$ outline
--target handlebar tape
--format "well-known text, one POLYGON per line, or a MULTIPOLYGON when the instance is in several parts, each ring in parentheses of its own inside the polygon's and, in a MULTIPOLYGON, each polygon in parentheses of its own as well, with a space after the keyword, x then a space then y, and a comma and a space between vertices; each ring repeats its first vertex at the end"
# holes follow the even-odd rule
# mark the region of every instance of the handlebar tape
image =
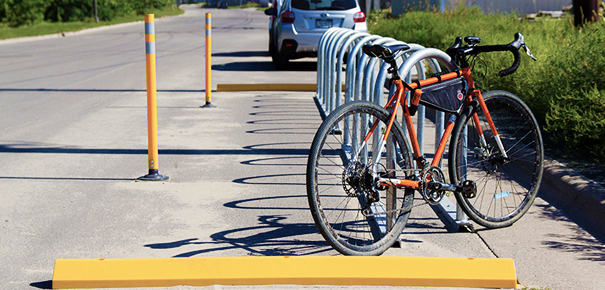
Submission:
POLYGON ((474 47, 473 52, 476 53, 488 52, 499 51, 510 51, 514 57, 514 61, 511 67, 504 69, 499 72, 499 76, 503 77, 507 75, 511 74, 517 70, 519 66, 521 61, 520 57, 519 48, 515 47, 514 42, 506 45, 492 45, 480 46, 474 47))
POLYGON ((512 54, 513 52, 514 57, 514 61, 512 66, 506 69, 500 71, 499 74, 502 77, 511 74, 517 70, 519 66, 521 61, 520 58, 520 54, 518 50, 511 47, 512 49, 510 50, 512 54))

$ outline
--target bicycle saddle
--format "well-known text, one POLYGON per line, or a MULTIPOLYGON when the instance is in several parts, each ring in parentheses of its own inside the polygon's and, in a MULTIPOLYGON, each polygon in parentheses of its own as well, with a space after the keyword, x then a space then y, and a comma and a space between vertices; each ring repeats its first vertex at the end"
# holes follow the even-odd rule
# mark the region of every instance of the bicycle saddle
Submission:
POLYGON ((378 45, 365 45, 361 48, 363 52, 371 57, 378 57, 383 59, 392 58, 395 53, 402 50, 406 50, 410 48, 407 44, 397 44, 393 45, 384 45, 386 46, 378 45))

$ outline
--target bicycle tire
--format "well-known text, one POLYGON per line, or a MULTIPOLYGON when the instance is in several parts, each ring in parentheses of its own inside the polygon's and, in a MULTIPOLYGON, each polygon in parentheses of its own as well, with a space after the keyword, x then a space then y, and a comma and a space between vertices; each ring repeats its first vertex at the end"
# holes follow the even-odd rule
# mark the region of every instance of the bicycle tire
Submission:
MULTIPOLYGON (((356 150, 362 146, 362 140, 366 134, 371 125, 363 126, 378 118, 383 127, 378 128, 373 132, 382 132, 389 120, 389 112, 376 104, 364 101, 354 101, 339 107, 328 116, 319 128, 314 138, 309 155, 306 172, 308 201, 315 224, 326 241, 339 252, 345 255, 380 255, 398 239, 408 219, 413 201, 414 190, 406 189, 403 195, 397 193, 390 203, 385 206, 382 202, 386 200, 386 190, 379 190, 380 202, 372 203, 374 216, 366 216, 362 211, 367 190, 361 185, 351 181, 350 176, 361 176, 361 169, 367 166, 361 162, 353 162, 352 152, 358 151, 364 154, 356 160, 366 162, 378 146, 371 137, 366 144, 366 150, 356 150), (406 209, 406 211, 397 211, 385 214, 387 206, 391 209, 406 209), (345 140, 348 132, 353 140, 361 140, 357 142, 345 140), (354 132, 366 132, 355 136, 354 132), (380 223, 385 231, 381 232, 380 223)), ((389 170, 387 174, 406 175, 401 169, 409 169, 413 168, 412 156, 400 125, 396 121, 392 127, 391 131, 397 153, 395 159, 394 172, 389 170)), ((386 154, 382 153, 381 162, 386 174, 386 154)))
POLYGON ((487 228, 499 228, 509 226, 521 218, 531 206, 539 189, 543 172, 543 145, 539 126, 532 112, 522 100, 509 92, 501 91, 491 91, 483 95, 487 107, 509 158, 503 157, 480 108, 465 110, 456 124, 452 140, 450 144, 449 171, 452 183, 460 185, 463 180, 472 180, 476 182, 476 197, 471 197, 460 192, 455 193, 456 199, 463 210, 473 221, 487 228), (476 111, 484 133, 487 147, 480 144, 472 113, 476 111), (467 138, 463 138, 464 128, 468 128, 467 138))

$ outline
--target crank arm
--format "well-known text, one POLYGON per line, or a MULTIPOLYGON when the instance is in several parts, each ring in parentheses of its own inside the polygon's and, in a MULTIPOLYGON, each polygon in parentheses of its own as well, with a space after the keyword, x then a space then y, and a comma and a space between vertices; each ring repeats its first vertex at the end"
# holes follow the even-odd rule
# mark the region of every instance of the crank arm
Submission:
POLYGON ((439 182, 427 182, 427 188, 433 190, 445 191, 452 192, 459 192, 463 189, 461 188, 463 187, 452 184, 439 182))

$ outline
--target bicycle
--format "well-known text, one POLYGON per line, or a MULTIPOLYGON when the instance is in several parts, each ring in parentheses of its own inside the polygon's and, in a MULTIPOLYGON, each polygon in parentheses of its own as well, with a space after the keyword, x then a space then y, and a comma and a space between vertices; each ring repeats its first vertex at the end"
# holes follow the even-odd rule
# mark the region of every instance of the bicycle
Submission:
POLYGON ((464 39, 466 45, 462 46, 462 38, 457 37, 454 44, 445 51, 457 65, 455 70, 410 83, 404 83, 399 75, 394 55, 410 47, 404 44, 391 46, 367 45, 361 50, 370 56, 382 58, 390 66, 391 82, 396 88, 384 107, 365 101, 353 101, 340 106, 328 115, 317 131, 310 150, 306 173, 307 195, 314 221, 321 234, 334 249, 345 255, 379 255, 391 246, 401 234, 413 207, 414 194, 417 190, 425 201, 421 204, 438 204, 445 194, 452 193, 463 210, 471 220, 490 229, 510 226, 524 215, 532 205, 540 185, 543 169, 543 146, 539 126, 527 105, 516 96, 504 91, 494 91, 483 94, 474 86, 469 60, 481 53, 497 51, 510 51, 515 59, 512 66, 499 72, 500 76, 506 76, 516 71, 520 63, 520 47, 535 61, 520 32, 516 33, 514 42, 504 45, 479 45, 480 38, 471 36, 464 39), (431 163, 421 154, 411 118, 415 113, 419 104, 448 113, 450 117, 431 163), (448 162, 449 184, 439 165, 450 137, 448 162), (397 120, 398 108, 402 109, 409 140, 405 138, 403 129, 397 120), (410 95, 410 102, 405 95, 407 91, 410 95))

